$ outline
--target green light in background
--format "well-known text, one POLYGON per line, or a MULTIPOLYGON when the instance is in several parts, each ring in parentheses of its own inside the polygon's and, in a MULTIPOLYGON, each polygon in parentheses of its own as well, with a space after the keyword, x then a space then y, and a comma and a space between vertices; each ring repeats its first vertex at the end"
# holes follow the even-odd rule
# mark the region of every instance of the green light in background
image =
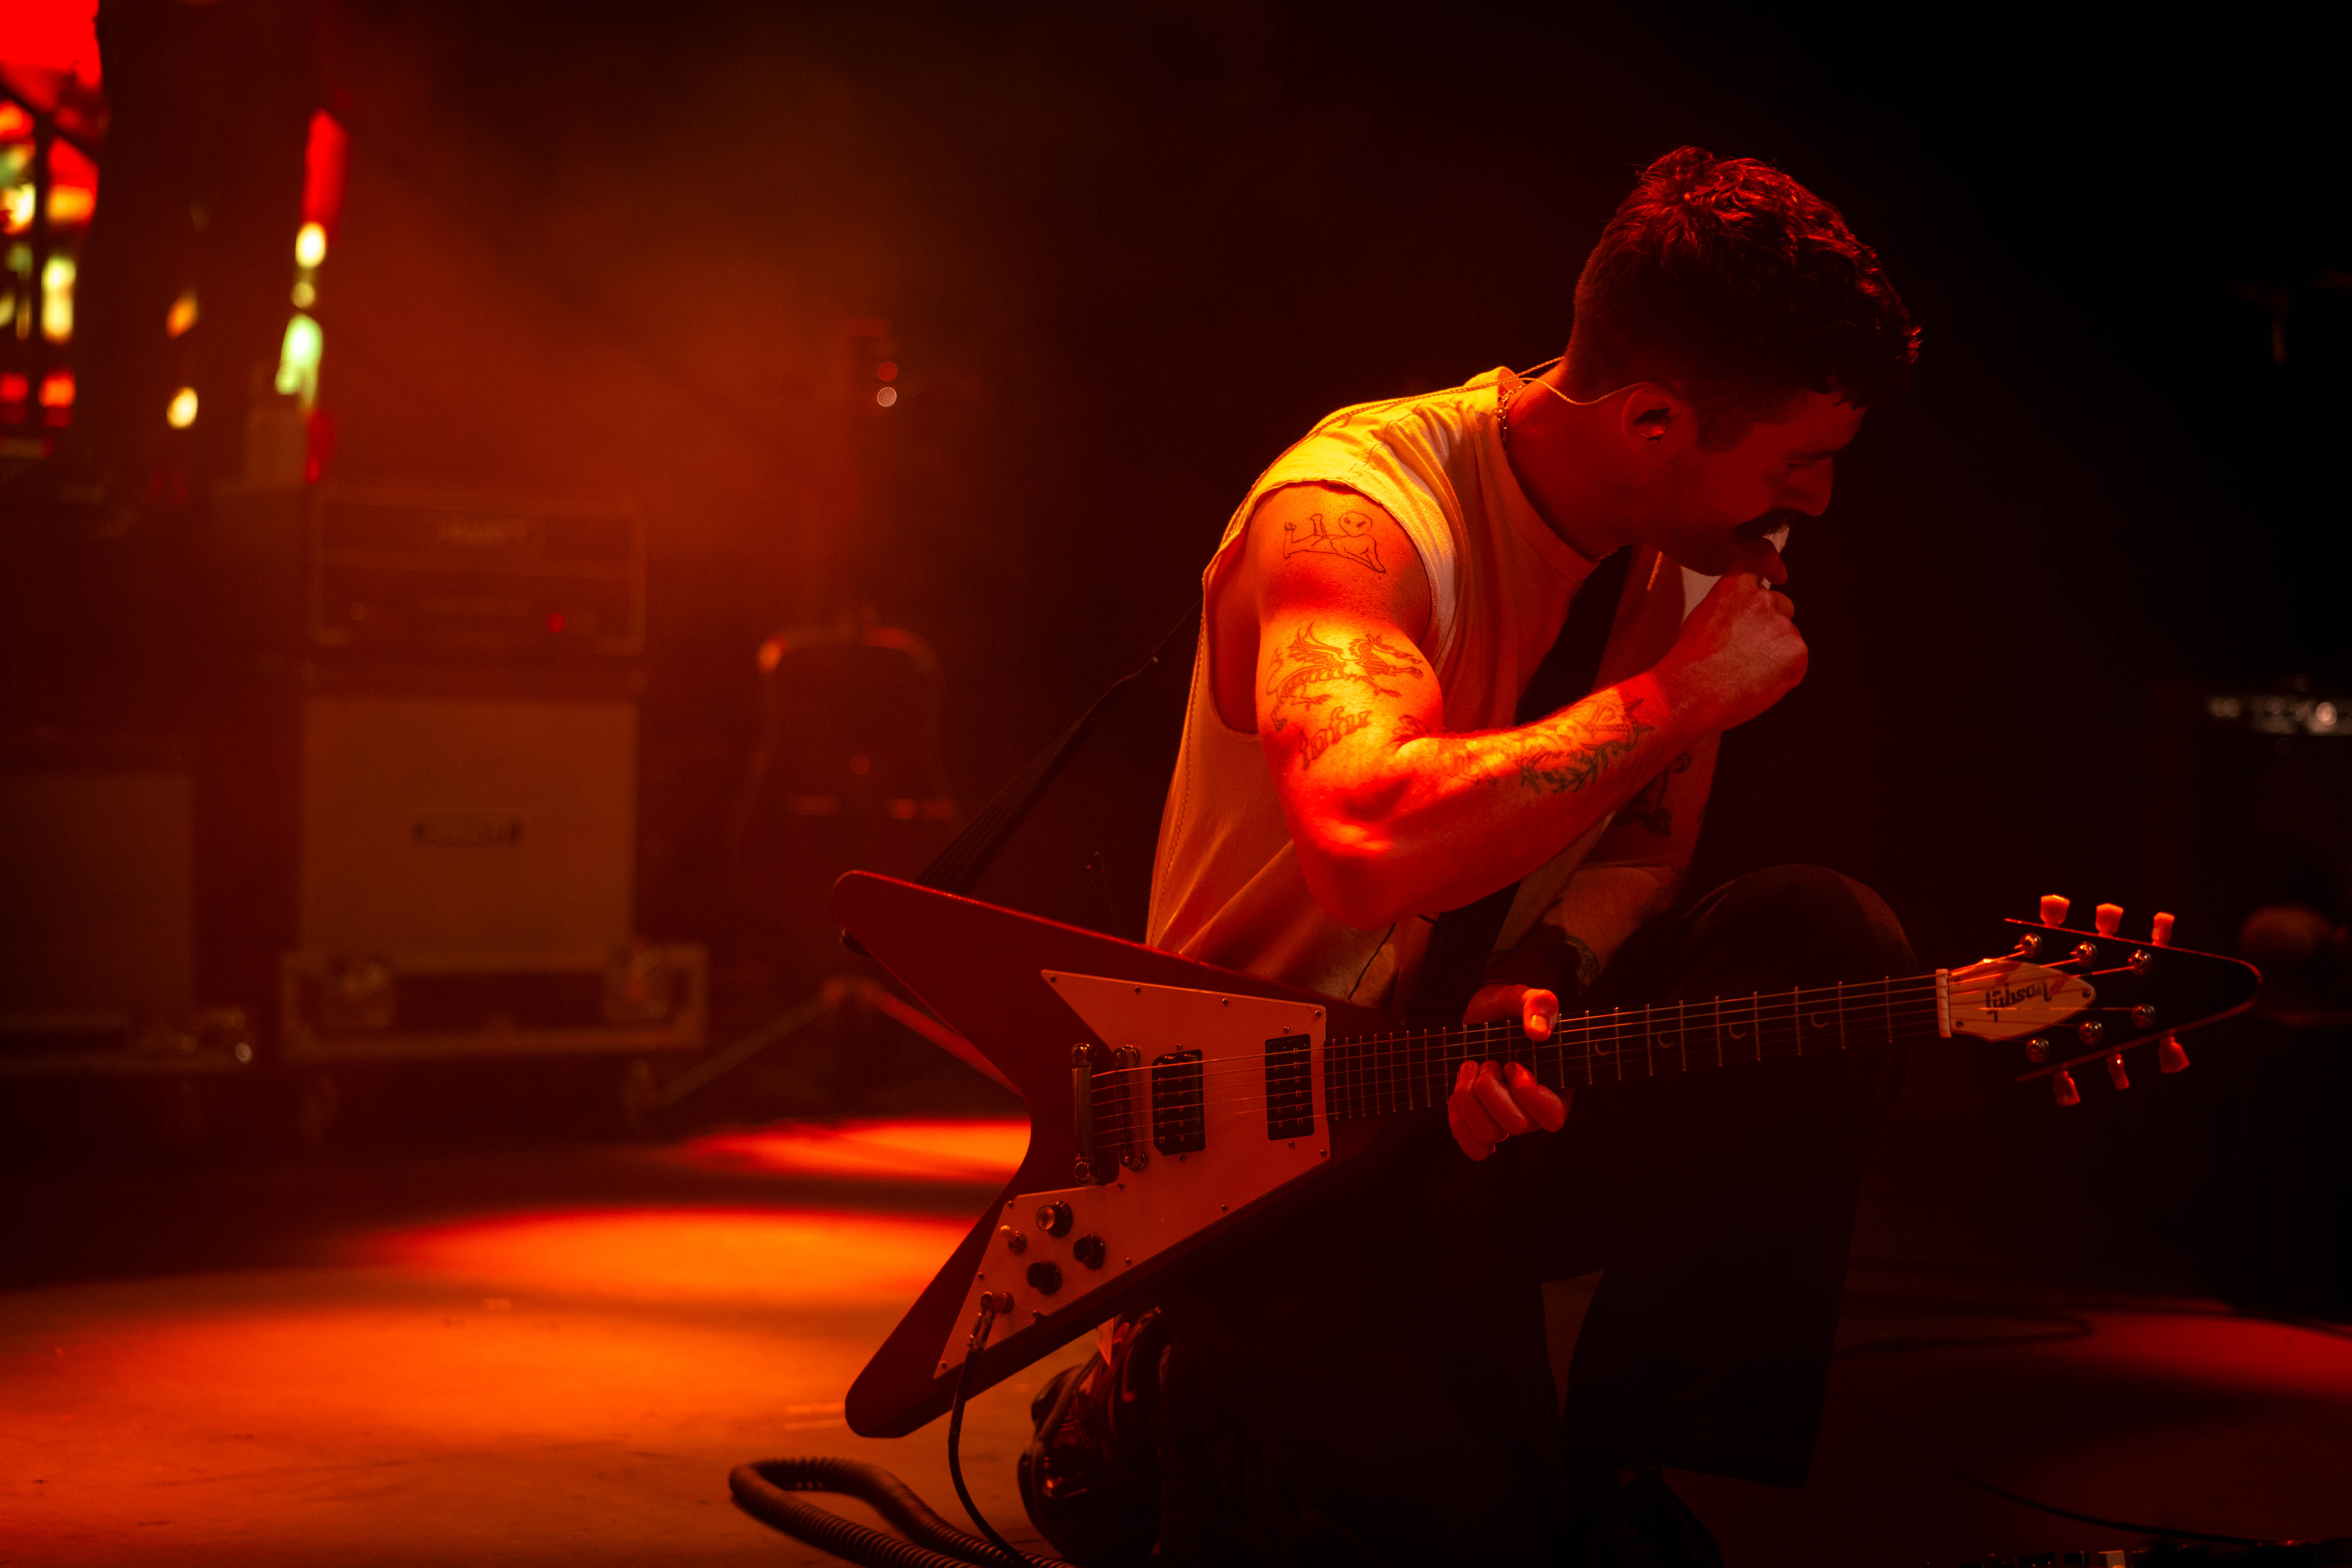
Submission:
POLYGON ((291 317, 287 327, 275 386, 278 394, 298 396, 305 412, 315 406, 323 336, 318 322, 299 310, 291 317))

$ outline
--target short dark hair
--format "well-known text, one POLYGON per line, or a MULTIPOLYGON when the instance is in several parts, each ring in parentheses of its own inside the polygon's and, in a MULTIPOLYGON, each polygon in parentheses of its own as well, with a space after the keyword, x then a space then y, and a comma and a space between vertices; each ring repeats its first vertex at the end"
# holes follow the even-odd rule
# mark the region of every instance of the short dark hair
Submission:
POLYGON ((1713 450, 1731 445, 1803 390, 1833 391, 1858 407, 1883 400, 1908 386, 1917 358, 1919 332, 1870 247, 1859 242, 1835 208, 1777 169, 1756 160, 1718 158, 1686 145, 1651 163, 1604 230, 1578 279, 1567 366, 1570 389, 1578 398, 1597 396, 1632 382, 1652 380, 1672 384, 1698 409, 1702 444, 1713 450))

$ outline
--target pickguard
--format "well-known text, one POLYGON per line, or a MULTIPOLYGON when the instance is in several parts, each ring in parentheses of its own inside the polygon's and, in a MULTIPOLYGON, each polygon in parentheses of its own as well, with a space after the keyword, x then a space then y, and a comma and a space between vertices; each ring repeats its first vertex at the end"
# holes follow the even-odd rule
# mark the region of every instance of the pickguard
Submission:
MULTIPOLYGON (((943 1374, 961 1362, 982 1291, 1013 1296, 1009 1324, 1024 1326, 1086 1308, 1097 1289, 1175 1245, 1225 1221, 1328 1160, 1330 1144, 1324 1101, 1325 1009, 1302 1003, 1045 971, 1042 976, 1105 1047, 1136 1047, 1147 1073, 1155 1058, 1179 1050, 1202 1052, 1202 1148, 1175 1155, 1153 1151, 1143 1169, 1118 1169, 1115 1180, 1021 1194, 1007 1201, 939 1362, 943 1374), (1265 1072, 1267 1040, 1301 1034, 1309 1037, 1313 1128, 1306 1136, 1269 1138, 1265 1072), (1056 1237, 1036 1223, 1041 1205, 1067 1205, 1071 1223, 1056 1237), (1042 1285, 1040 1263, 1058 1270, 1059 1285, 1049 1290, 1042 1285), (1085 1262, 1089 1237, 1102 1243, 1098 1267, 1085 1262)), ((1072 1113, 1066 1102, 1053 1110, 1032 1105, 1033 1115, 1072 1113)))

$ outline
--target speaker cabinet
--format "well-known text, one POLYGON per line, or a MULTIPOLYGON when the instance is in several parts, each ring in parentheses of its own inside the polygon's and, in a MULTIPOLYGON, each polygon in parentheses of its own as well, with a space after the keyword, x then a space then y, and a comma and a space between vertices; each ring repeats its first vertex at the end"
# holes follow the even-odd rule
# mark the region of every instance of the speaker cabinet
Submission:
POLYGON ((193 831, 190 776, 176 756, 161 747, 88 743, 0 758, 0 1075, 236 1071, 254 1059, 245 1015, 234 1009, 199 1007, 194 953, 193 831))

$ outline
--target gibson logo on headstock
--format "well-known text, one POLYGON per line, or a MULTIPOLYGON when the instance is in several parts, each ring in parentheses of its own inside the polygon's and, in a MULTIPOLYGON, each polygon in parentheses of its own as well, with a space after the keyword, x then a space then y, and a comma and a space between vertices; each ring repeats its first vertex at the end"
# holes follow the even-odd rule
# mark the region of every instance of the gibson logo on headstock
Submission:
POLYGON ((2093 1005, 2096 992, 2078 975, 2011 960, 1989 960, 1953 973, 1951 1019, 1953 1030, 1990 1039, 2006 1039, 2051 1026, 2093 1005))
POLYGON ((2012 986, 2003 985, 1988 988, 1983 994, 1982 1005, 1989 1009, 1999 1010, 2011 1009, 2030 1001, 2047 999, 2049 993, 2046 980, 2036 979, 2019 985, 2012 986))

